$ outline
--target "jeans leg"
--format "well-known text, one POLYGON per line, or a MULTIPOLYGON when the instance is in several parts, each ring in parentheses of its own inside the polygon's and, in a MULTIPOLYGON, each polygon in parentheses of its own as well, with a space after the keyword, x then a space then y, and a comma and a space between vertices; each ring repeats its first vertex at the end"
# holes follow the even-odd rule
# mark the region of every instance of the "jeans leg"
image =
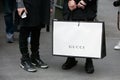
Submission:
POLYGON ((13 13, 15 6, 14 8, 15 2, 15 0, 4 0, 4 16, 6 28, 6 33, 9 34, 13 34, 14 32, 14 28, 13 17, 13 13), (13 1, 14 1, 14 2, 13 3, 13 1))

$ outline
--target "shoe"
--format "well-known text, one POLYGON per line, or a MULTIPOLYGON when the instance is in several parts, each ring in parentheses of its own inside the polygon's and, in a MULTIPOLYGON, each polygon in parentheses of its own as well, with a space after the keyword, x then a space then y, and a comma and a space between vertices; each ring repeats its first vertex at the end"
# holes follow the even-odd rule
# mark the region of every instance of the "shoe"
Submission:
POLYGON ((7 39, 8 44, 9 43, 13 43, 14 42, 13 35, 14 34, 8 34, 6 35, 7 39))
POLYGON ((86 60, 85 67, 85 69, 86 73, 90 74, 94 73, 94 68, 92 59, 88 60, 86 60))
POLYGON ((31 61, 27 60, 25 61, 21 61, 20 67, 25 70, 29 72, 36 72, 37 70, 33 64, 32 65, 31 61))
POLYGON ((31 59, 33 65, 34 65, 39 68, 43 69, 47 69, 48 67, 49 66, 40 59, 31 59))
POLYGON ((118 43, 114 48, 116 50, 120 50, 120 40, 118 43))
POLYGON ((71 57, 67 58, 66 62, 62 65, 62 69, 65 70, 66 70, 70 69, 76 65, 78 61, 75 60, 75 58, 69 58, 71 57))

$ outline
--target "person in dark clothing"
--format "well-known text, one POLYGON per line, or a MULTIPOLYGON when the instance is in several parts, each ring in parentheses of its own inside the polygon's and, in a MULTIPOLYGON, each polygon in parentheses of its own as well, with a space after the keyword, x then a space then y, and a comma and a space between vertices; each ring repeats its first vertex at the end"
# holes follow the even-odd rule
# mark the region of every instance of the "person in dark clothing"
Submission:
MULTIPOLYGON (((115 0, 113 3, 114 8, 115 7, 119 7, 118 9, 117 16, 118 18, 120 13, 120 12, 120 0, 115 0)), ((115 50, 120 50, 120 39, 114 47, 115 50)), ((117 23, 119 23, 119 18, 117 19, 117 23)), ((116 25, 119 26, 119 24, 116 25)))
POLYGON ((29 72, 35 72, 37 71, 36 67, 44 69, 48 68, 48 65, 41 60, 39 53, 39 41, 41 28, 45 27, 46 24, 49 24, 50 14, 50 0, 16 0, 17 4, 17 9, 19 16, 22 16, 22 12, 23 13, 27 15, 23 17, 25 18, 21 18, 20 21, 20 27, 19 42, 19 46, 21 54, 22 54, 20 67, 29 72), (30 42, 31 46, 30 50, 31 48, 31 56, 29 53, 28 48, 28 44, 27 39, 29 36, 30 34, 31 36, 31 40, 30 42))
POLYGON ((116 7, 120 6, 120 0, 117 0, 113 2, 113 5, 116 7))
POLYGON ((14 15, 13 14, 16 6, 15 5, 15 0, 3 0, 4 6, 3 4, 4 8, 4 17, 6 28, 6 34, 7 42, 9 43, 13 43, 14 41, 13 37, 14 35, 14 19, 13 21, 14 15))
MULTIPOLYGON (((97 0, 64 0, 63 9, 63 16, 64 20, 81 21, 94 21, 95 18, 97 13, 97 0)), ((67 70, 67 69, 71 69, 73 67, 77 64, 77 60, 73 57, 68 57, 66 61, 62 66, 62 69, 67 70)), ((88 73, 92 73, 94 72, 94 68, 92 59, 90 58, 86 58, 85 69, 86 72, 88 73)))

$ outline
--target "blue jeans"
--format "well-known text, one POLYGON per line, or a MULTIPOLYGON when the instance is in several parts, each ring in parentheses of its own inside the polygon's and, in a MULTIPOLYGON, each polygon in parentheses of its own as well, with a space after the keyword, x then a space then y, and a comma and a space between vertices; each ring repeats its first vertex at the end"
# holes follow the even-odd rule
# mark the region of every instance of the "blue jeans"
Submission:
POLYGON ((15 0, 3 0, 4 2, 4 16, 6 28, 6 33, 9 34, 13 34, 14 32, 14 25, 13 18, 13 14, 15 7, 16 3, 15 5, 15 0))

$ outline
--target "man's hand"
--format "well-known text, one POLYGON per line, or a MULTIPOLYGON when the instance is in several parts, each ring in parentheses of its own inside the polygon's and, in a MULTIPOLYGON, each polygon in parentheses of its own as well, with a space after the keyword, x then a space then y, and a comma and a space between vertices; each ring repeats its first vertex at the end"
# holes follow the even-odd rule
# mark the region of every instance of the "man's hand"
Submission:
POLYGON ((21 16, 23 11, 25 11, 26 14, 27 12, 26 8, 18 8, 17 11, 18 11, 18 15, 21 16))
POLYGON ((75 10, 77 7, 76 2, 73 0, 69 0, 68 2, 68 6, 71 11, 75 10))
POLYGON ((77 5, 78 8, 85 9, 86 4, 87 5, 84 1, 85 0, 80 0, 78 4, 77 5))

